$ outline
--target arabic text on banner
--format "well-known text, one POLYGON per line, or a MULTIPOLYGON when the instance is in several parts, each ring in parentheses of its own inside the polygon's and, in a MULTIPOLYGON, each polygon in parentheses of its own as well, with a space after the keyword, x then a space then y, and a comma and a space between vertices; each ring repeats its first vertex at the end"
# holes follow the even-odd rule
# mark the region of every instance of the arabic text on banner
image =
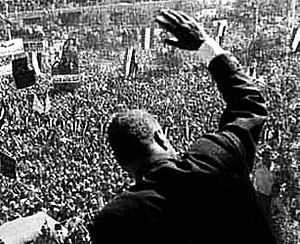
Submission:
POLYGON ((0 57, 5 56, 14 55, 24 53, 24 49, 23 40, 22 38, 18 38, 18 39, 9 40, 9 41, 0 42, 0 57))

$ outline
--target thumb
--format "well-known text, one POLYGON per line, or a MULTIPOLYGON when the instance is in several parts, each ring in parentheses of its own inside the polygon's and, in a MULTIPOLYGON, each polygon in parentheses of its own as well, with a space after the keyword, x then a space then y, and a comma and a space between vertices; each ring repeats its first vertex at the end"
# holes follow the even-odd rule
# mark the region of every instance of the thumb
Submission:
POLYGON ((181 43, 177 40, 173 39, 165 39, 164 42, 165 44, 180 48, 182 48, 182 47, 181 43))

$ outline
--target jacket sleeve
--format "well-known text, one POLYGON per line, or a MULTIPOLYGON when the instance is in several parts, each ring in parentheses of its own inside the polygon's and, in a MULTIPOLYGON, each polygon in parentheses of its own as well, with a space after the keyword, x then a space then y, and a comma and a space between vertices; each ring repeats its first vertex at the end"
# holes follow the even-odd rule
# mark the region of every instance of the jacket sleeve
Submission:
POLYGON ((198 160, 206 159, 210 163, 208 167, 210 169, 219 171, 225 168, 235 169, 240 168, 247 174, 253 169, 253 163, 257 144, 262 127, 267 115, 267 111, 265 107, 265 102, 259 90, 254 84, 250 83, 249 78, 244 73, 236 58, 223 54, 214 58, 210 63, 208 68, 220 91, 226 104, 226 107, 220 119, 218 132, 204 135, 191 149, 189 153, 194 154, 198 154, 198 160))

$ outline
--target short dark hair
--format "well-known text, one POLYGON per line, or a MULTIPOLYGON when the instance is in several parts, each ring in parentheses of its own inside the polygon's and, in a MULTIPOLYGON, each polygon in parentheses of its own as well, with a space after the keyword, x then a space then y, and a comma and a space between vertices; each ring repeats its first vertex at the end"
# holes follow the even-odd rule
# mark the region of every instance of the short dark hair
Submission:
POLYGON ((143 110, 133 109, 119 112, 114 116, 108 128, 108 139, 109 143, 115 154, 117 161, 122 165, 127 165, 131 160, 140 155, 144 155, 147 153, 146 149, 146 145, 152 140, 155 130, 161 128, 157 120, 150 114, 143 110))

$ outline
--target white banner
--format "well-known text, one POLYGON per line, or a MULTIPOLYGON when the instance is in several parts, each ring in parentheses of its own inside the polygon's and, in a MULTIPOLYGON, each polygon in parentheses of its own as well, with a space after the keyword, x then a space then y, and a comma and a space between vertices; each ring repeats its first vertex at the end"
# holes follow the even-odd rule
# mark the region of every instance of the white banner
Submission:
POLYGON ((2 56, 6 56, 19 54, 24 53, 24 49, 23 40, 22 38, 18 38, 18 39, 11 40, 3 42, 0 42, 0 57, 2 56))
POLYGON ((24 50, 27 52, 34 52, 32 51, 39 52, 43 52, 48 45, 48 42, 44 40, 45 41, 28 41, 24 42, 24 50))
POLYGON ((11 75, 12 73, 12 63, 10 62, 11 63, 1 66, 0 67, 0 76, 3 75, 3 76, 7 75, 11 75))
POLYGON ((76 75, 56 75, 52 77, 54 85, 55 84, 69 84, 71 83, 76 84, 80 83, 80 76, 75 74, 76 75))
MULTIPOLYGON (((51 236, 55 235, 55 224, 59 223, 43 211, 27 217, 21 217, 14 220, 6 223, 0 226, 0 239, 5 243, 9 244, 32 243, 38 243, 34 241, 40 233, 42 226, 46 223, 50 230, 51 236)), ((64 238, 68 232, 66 228, 62 225, 62 230, 64 238)), ((55 243, 54 240, 50 240, 49 243, 55 243)))

